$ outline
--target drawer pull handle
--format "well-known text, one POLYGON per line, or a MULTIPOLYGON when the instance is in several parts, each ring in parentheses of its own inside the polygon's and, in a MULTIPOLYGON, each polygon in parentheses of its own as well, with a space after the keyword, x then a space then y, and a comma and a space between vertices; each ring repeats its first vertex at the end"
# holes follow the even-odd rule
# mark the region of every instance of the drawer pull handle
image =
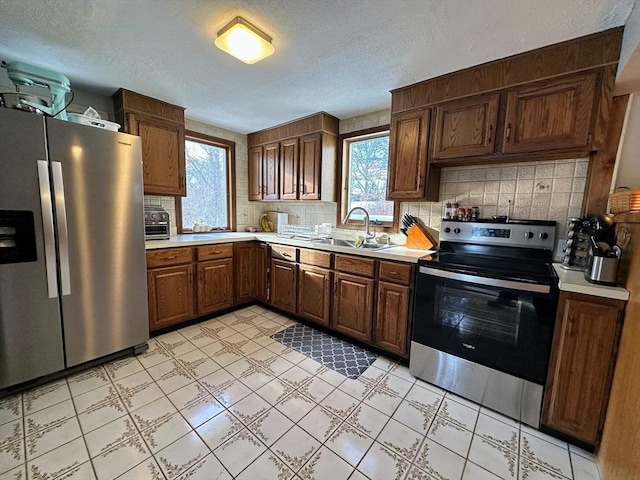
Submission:
POLYGON ((291 255, 285 252, 283 252, 282 255, 286 257, 289 257, 290 259, 291 255))

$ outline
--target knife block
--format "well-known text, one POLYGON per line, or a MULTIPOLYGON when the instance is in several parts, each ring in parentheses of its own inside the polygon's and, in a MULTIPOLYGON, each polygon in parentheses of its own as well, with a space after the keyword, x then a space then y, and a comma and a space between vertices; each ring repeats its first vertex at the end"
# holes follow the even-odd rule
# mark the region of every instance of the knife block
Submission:
POLYGON ((407 229, 407 235, 406 246, 407 248, 423 250, 429 250, 434 247, 435 243, 429 234, 420 226, 420 225, 416 224, 407 229))

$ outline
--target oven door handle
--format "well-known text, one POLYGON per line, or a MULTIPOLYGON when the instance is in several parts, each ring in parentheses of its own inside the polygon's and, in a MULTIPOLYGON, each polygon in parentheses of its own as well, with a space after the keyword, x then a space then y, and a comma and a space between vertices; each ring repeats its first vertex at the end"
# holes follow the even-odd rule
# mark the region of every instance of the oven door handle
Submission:
POLYGON ((486 277, 471 275, 447 271, 426 267, 419 267, 419 273, 441 278, 461 281, 469 283, 497 287, 510 288, 508 289, 530 292, 546 294, 550 293, 551 289, 548 285, 529 284, 529 283, 507 280, 503 280, 486 277))

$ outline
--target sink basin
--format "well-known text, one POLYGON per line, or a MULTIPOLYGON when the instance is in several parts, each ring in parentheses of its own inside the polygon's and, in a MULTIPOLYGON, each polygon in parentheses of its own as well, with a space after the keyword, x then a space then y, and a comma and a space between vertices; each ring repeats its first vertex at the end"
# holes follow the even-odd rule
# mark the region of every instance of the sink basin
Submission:
POLYGON ((377 250, 391 247, 394 245, 387 245, 371 243, 365 243, 358 247, 354 244, 352 240, 335 239, 331 238, 330 239, 314 240, 314 243, 320 243, 326 245, 330 245, 348 247, 355 249, 377 250))

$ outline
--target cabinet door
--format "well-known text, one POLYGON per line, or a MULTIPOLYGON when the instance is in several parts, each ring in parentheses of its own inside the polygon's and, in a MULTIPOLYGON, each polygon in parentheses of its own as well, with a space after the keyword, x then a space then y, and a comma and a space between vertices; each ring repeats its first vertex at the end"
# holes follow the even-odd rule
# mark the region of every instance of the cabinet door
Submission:
POLYGON ((435 107, 435 126, 433 144, 433 159, 454 158, 494 154, 495 132, 500 94, 494 93, 448 102, 435 107))
POLYGON ((325 326, 329 326, 330 310, 330 297, 331 271, 325 269, 303 266, 299 266, 298 299, 298 315, 302 317, 325 326))
POLYGON ((590 73, 542 82, 512 90, 508 93, 503 146, 503 153, 536 152, 534 151, 582 147, 590 147, 591 139, 590 131, 594 104, 596 73, 590 73))
POLYGON ((543 408, 542 423, 590 444, 596 444, 605 412, 619 330, 620 309, 615 301, 577 294, 568 294, 562 291, 560 299, 543 408))
POLYGON ((409 307, 410 291, 409 287, 385 282, 379 282, 378 289, 375 343, 382 348, 393 353, 404 356, 407 352, 407 335, 409 320, 409 307))
POLYGON ((279 197, 278 167, 279 169, 279 143, 267 145, 264 148, 263 173, 263 200, 277 200, 279 197))
POLYGON ((334 303, 332 321, 332 327, 338 331, 359 340, 370 342, 372 337, 373 305, 374 280, 336 272, 334 279, 334 303))
POLYGON ((233 252, 234 268, 234 278, 235 282, 234 303, 239 304, 249 302, 254 298, 255 286, 257 278, 257 273, 254 266, 255 258, 256 243, 251 242, 247 243, 235 243, 233 252))
POLYGON ((131 134, 140 136, 142 148, 144 194, 175 195, 186 196, 185 178, 185 165, 184 148, 185 142, 183 125, 160 119, 139 114, 128 113, 128 129, 131 134))
POLYGON ((420 109, 415 111, 393 114, 391 118, 391 124, 389 154, 389 172, 387 196, 388 200, 413 199, 419 199, 424 197, 427 171, 427 142, 429 133, 430 109, 420 109))
POLYGON ((248 153, 249 161, 248 165, 249 185, 249 200, 261 200, 263 195, 263 148, 260 146, 250 148, 248 153))
POLYGON ((297 264, 285 261, 272 260, 271 264, 270 281, 270 293, 271 305, 285 311, 295 314, 297 305, 297 264))
POLYGON ((298 197, 298 139, 291 139, 280 142, 280 199, 285 200, 296 200, 298 197))
POLYGON ((320 188, 321 182, 322 144, 322 134, 314 134, 301 138, 300 171, 299 199, 303 200, 320 200, 321 196, 320 188))
POLYGON ((182 265, 184 266, 168 267, 148 270, 148 294, 150 330, 155 330, 192 318, 194 314, 193 271, 193 265, 182 265))
POLYGON ((197 263, 198 275, 198 291, 197 293, 198 313, 202 315, 231 307, 233 303, 233 259, 223 259, 197 263))
POLYGON ((269 259, 269 246, 264 244, 260 244, 255 247, 254 267, 255 283, 254 298, 260 302, 267 303, 269 298, 268 293, 269 259))

